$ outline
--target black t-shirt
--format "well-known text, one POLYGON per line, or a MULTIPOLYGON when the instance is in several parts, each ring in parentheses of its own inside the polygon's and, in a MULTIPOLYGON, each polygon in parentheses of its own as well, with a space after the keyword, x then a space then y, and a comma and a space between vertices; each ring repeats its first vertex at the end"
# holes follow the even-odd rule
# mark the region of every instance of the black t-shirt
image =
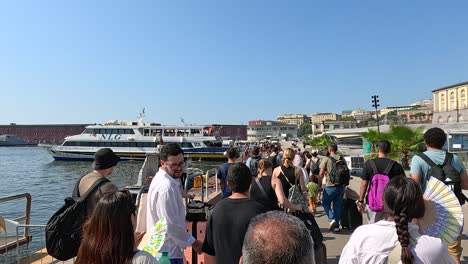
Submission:
POLYGON ((240 256, 242 255, 242 248, 244 237, 251 219, 257 215, 266 212, 266 209, 261 205, 250 199, 235 199, 227 198, 220 201, 214 208, 207 225, 206 234, 203 246, 203 252, 216 257, 216 263, 231 264, 238 264, 240 256))
POLYGON ((254 180, 251 187, 250 194, 250 198, 265 207, 266 210, 270 211, 279 209, 278 205, 278 201, 275 192, 272 187, 271 182, 271 176, 262 176, 259 180, 260 183, 268 197, 265 197, 261 190, 257 185, 254 178, 254 180))
POLYGON ((289 196, 289 190, 292 186, 296 184, 295 166, 287 168, 283 165, 281 165, 281 168, 283 173, 280 173, 279 178, 282 184, 284 194, 287 199, 289 196))
POLYGON ((234 163, 223 163, 218 169, 217 178, 221 180, 221 186, 222 190, 223 198, 229 197, 232 193, 230 189, 227 184, 228 172, 231 165, 236 164, 234 163))
MULTIPOLYGON (((395 163, 391 169, 388 176, 391 179, 397 176, 405 176, 405 173, 403 167, 397 162, 395 162, 395 163)), ((375 173, 374 173, 371 165, 369 159, 364 165, 364 167, 361 179, 371 181, 372 177, 375 173)), ((388 165, 391 160, 387 158, 377 158, 373 160, 375 161, 376 167, 379 173, 384 173, 384 172, 388 165)))

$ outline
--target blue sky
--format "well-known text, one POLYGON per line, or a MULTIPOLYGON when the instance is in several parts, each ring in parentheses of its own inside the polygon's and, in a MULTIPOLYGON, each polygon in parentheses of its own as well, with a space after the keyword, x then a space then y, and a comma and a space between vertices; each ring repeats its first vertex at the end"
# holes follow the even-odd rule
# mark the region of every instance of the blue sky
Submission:
POLYGON ((283 113, 339 112, 346 109, 371 108, 371 95, 380 94, 381 107, 403 105, 431 97, 431 90, 444 86, 468 80, 468 20, 464 11, 468 10, 467 1, 259 1, 201 0, 197 1, 5 1, 0 3, 0 124, 17 123, 98 123, 113 119, 133 119, 145 107, 147 121, 180 125, 180 117, 193 124, 221 123, 226 124, 246 124, 250 119, 273 119, 283 113))

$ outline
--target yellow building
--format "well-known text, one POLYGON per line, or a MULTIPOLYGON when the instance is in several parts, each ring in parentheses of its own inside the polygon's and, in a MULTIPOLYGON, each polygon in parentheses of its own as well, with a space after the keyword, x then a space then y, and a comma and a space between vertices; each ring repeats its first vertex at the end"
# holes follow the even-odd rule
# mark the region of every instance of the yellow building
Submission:
POLYGON ((311 120, 313 124, 317 124, 322 122, 323 121, 340 121, 342 116, 334 113, 315 113, 311 115, 311 120))
POLYGON ((307 115, 303 114, 281 114, 283 115, 278 116, 277 121, 282 122, 288 124, 295 125, 298 127, 304 123, 306 123, 310 122, 310 118, 307 115))
POLYGON ((468 121, 467 97, 468 87, 468 82, 464 82, 440 88, 432 91, 433 97, 433 123, 445 123, 464 122, 468 121))

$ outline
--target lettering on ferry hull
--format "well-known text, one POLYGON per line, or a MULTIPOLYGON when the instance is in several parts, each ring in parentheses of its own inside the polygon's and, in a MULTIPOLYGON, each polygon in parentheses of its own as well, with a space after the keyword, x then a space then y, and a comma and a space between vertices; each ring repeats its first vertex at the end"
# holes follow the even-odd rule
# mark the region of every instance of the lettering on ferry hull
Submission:
POLYGON ((105 140, 120 140, 121 136, 121 134, 100 134, 100 139, 105 140))

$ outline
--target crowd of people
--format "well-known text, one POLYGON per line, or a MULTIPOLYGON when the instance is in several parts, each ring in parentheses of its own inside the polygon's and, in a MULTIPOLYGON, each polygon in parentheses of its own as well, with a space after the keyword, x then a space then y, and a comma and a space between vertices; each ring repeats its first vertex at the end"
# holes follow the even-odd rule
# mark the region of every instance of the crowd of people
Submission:
MULTIPOLYGON (((199 254, 203 253, 216 257, 216 263, 228 264, 243 263, 321 263, 314 250, 314 241, 306 224, 292 214, 299 212, 314 213, 321 204, 329 223, 329 232, 340 232, 345 184, 335 179, 338 163, 344 159, 339 153, 336 144, 329 144, 327 155, 320 156, 316 153, 289 148, 283 149, 278 145, 254 146, 242 154, 235 146, 226 151, 227 162, 220 166, 217 176, 222 192, 223 199, 216 204, 208 219, 205 238, 200 240, 192 236, 185 227, 185 206, 182 198, 188 195, 181 190, 181 179, 185 167, 183 151, 177 144, 165 144, 160 151, 160 167, 149 186, 146 221, 148 230, 163 217, 167 222, 167 233, 160 251, 167 252, 172 264, 183 264, 183 249, 190 247, 199 254)), ((356 228, 341 253, 340 263, 393 263, 400 261, 404 264, 421 263, 460 263, 461 249, 461 234, 454 242, 447 246, 438 238, 420 234, 413 220, 424 216, 425 208, 423 194, 431 167, 419 156, 413 156, 409 178, 399 163, 390 159, 391 145, 387 140, 377 143, 377 158, 368 160, 364 166, 356 209, 367 216, 368 224, 356 228), (382 175, 389 178, 382 185, 376 185, 376 179, 382 175)), ((121 191, 109 181, 100 187, 89 201, 89 216, 84 228, 84 234, 76 261, 80 263, 157 263, 153 256, 136 248, 143 234, 135 232, 136 220, 135 207, 129 194, 121 191)), ((96 152, 93 172, 81 178, 77 184, 79 193, 84 193, 98 178, 109 176, 119 159, 110 149, 102 149, 96 152)), ((427 151, 423 153, 439 165, 445 162, 448 153, 442 150, 446 137, 444 131, 438 128, 431 128, 423 135, 427 151)), ((468 189, 468 177, 465 167, 458 157, 450 154, 451 165, 459 175, 461 189, 468 189)))

